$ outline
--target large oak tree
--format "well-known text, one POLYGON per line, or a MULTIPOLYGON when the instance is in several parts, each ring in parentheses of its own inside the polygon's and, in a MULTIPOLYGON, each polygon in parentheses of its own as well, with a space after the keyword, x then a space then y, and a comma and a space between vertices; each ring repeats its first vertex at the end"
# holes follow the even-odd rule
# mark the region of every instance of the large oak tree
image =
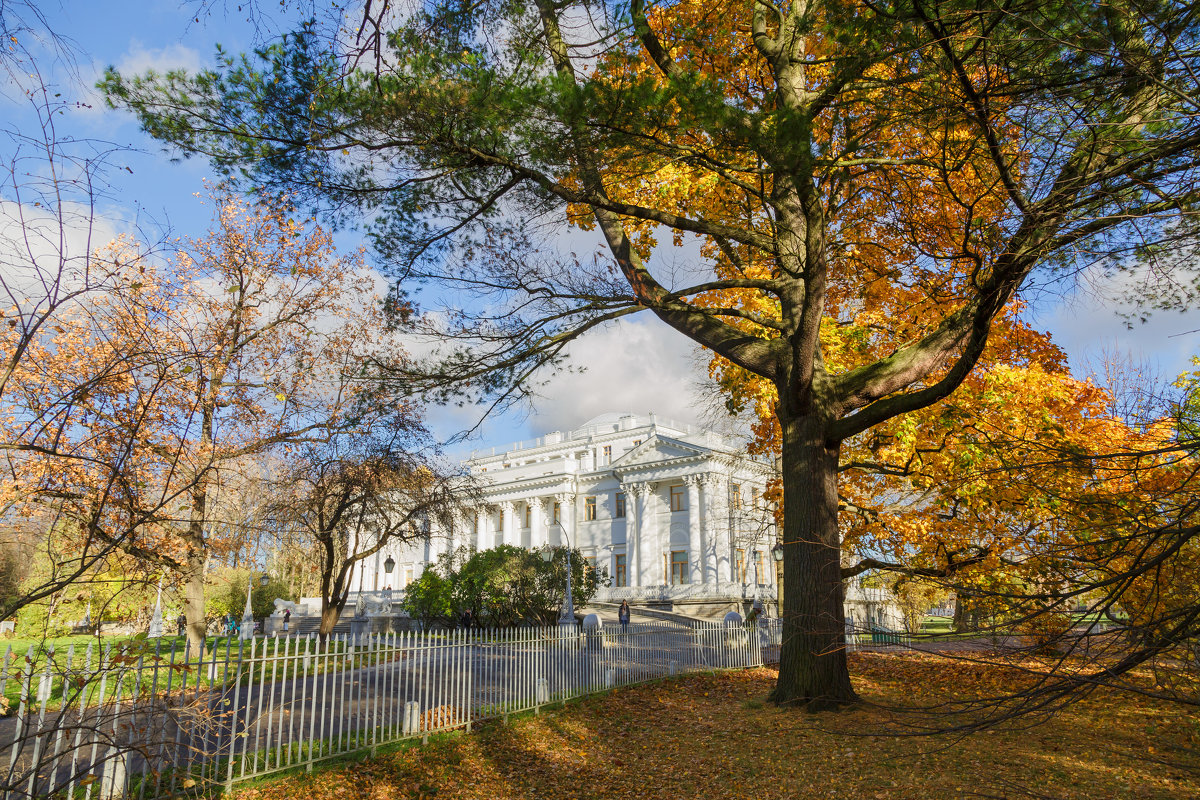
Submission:
POLYGON ((249 185, 288 189, 340 218, 362 214, 397 275, 433 277, 479 295, 436 321, 441 330, 474 339, 422 375, 434 385, 450 379, 504 396, 588 329, 643 309, 738 367, 774 384, 782 456, 785 634, 776 699, 822 709, 854 700, 844 653, 837 482, 842 442, 951 395, 976 366, 999 317, 1035 275, 1156 254, 1192 235, 1197 169, 1196 8, 1188 3, 1124 0, 1100 5, 1078 2, 766 2, 719 7, 693 2, 612 6, 562 0, 431 4, 406 19, 369 4, 356 46, 340 49, 311 26, 248 58, 225 58, 214 72, 104 78, 110 103, 135 109, 149 132, 190 154, 202 154, 249 185), (891 342, 881 355, 839 366, 828 358, 823 332, 884 293, 906 298, 859 333, 891 342), (538 238, 563 220, 595 230, 606 252, 590 260, 556 256, 538 238), (658 241, 699 239, 705 259, 679 273, 658 241), (766 312, 712 301, 731 289, 757 293, 766 312), (733 267, 714 275, 716 258, 733 267))

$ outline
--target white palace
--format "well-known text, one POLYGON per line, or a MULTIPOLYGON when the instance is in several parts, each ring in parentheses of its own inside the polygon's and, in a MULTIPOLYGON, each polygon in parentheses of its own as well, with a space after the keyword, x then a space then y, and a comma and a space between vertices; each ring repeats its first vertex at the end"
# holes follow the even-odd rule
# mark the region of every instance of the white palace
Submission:
POLYGON ((770 464, 747 457, 733 441, 712 432, 648 416, 612 413, 599 416, 568 432, 553 432, 535 440, 475 455, 465 463, 480 486, 482 503, 472 512, 460 514, 452 531, 432 529, 424 542, 397 545, 363 564, 352 580, 351 591, 366 595, 399 593, 444 551, 466 545, 482 550, 504 543, 531 548, 568 544, 576 546, 595 567, 607 567, 611 582, 594 599, 689 605, 776 598, 775 565, 770 552, 776 540, 773 518, 762 497, 771 472, 770 464))

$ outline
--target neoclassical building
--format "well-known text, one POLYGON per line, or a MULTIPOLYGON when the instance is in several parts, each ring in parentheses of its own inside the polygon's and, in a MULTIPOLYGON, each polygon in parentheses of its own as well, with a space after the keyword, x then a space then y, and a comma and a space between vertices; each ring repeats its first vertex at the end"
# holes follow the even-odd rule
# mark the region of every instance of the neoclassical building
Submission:
POLYGON ((772 470, 768 463, 747 457, 734 442, 712 432, 648 416, 611 413, 594 418, 574 430, 553 432, 534 440, 475 454, 465 463, 481 488, 481 504, 460 516, 451 530, 430 529, 424 543, 399 545, 363 565, 352 581, 352 590, 368 594, 390 589, 396 596, 445 550, 465 545, 483 550, 503 543, 533 548, 570 543, 595 567, 606 567, 611 581, 596 600, 702 603, 775 598, 775 565, 770 553, 776 539, 773 517, 762 496, 772 470))

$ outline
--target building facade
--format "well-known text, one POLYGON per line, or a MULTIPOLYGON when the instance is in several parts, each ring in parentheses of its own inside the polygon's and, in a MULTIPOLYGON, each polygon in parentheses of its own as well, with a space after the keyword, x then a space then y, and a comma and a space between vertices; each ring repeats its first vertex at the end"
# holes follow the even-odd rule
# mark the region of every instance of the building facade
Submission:
POLYGON ((481 490, 479 504, 458 516, 451 530, 430 529, 426 541, 385 550, 357 570, 351 590, 365 594, 386 591, 396 597, 444 552, 465 545, 481 551, 504 543, 533 549, 568 544, 579 549, 592 566, 608 569, 609 583, 594 599, 604 601, 725 602, 775 598, 775 564, 770 554, 776 540, 773 514, 762 496, 772 472, 769 464, 745 456, 735 442, 712 432, 647 416, 614 413, 598 416, 572 431, 555 431, 535 440, 473 456, 466 464, 481 490))

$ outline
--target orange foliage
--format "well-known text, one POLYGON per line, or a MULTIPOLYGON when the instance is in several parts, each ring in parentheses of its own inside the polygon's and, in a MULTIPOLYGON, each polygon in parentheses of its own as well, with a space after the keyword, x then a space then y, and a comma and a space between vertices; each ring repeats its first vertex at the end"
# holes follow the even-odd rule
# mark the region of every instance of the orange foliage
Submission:
POLYGON ((366 358, 393 365, 405 358, 402 349, 382 337, 384 326, 372 276, 359 254, 339 258, 328 233, 291 218, 281 207, 254 206, 232 196, 216 196, 214 229, 204 238, 183 241, 167 264, 140 255, 133 241, 117 240, 95 252, 90 269, 110 275, 104 287, 56 318, 56 324, 31 342, 7 386, 0 430, 11 456, 0 490, 6 503, 28 506, 51 504, 78 524, 77 548, 111 543, 161 567, 181 569, 236 545, 237 530, 205 527, 212 488, 233 471, 256 468, 255 459, 269 452, 286 456, 290 446, 343 434, 366 423, 354 415, 365 385, 354 380, 366 358))
MULTIPOLYGON (((950 399, 876 427, 842 444, 841 529, 847 552, 887 556, 901 563, 944 567, 949 562, 986 552, 963 581, 995 581, 1002 564, 1009 570, 1003 581, 1045 580, 1046 573, 1066 573, 1065 563, 1097 525, 1136 525, 1140 514, 1162 519, 1171 499, 1187 487, 1194 492, 1189 466, 1172 470, 1169 457, 1140 456, 1169 445, 1176 432, 1166 423, 1135 429, 1118 418, 1106 391, 1069 375, 1065 355, 1050 339, 1021 320, 1021 305, 1015 301, 996 318, 984 357, 950 399)), ((821 186, 828 234, 829 288, 821 331, 823 369, 835 375, 878 360, 934 329, 969 293, 977 271, 1004 239, 1006 196, 983 143, 961 120, 920 111, 947 105, 921 102, 922 94, 956 92, 955 84, 897 74, 903 62, 875 66, 881 88, 839 94, 837 113, 818 115, 814 138, 831 159, 861 130, 870 129, 876 165, 846 160, 839 178, 821 186), (891 159, 888 169, 877 169, 878 159, 891 159)), ((769 173, 758 172, 760 152, 735 129, 722 141, 680 121, 685 111, 670 94, 655 112, 658 136, 698 154, 694 160, 652 160, 643 149, 607 172, 605 190, 616 199, 768 233, 772 223, 760 198, 772 192, 769 173)), ((749 39, 751 6, 718 7, 691 0, 648 9, 648 21, 674 60, 747 108, 773 100, 770 70, 749 39)), ((714 354, 709 367, 732 412, 750 411, 756 453, 780 452, 775 385, 714 354)), ((782 312, 774 296, 751 289, 728 289, 698 297, 699 304, 745 312, 732 323, 763 339, 775 337, 782 312)), ((773 277, 779 262, 752 247, 708 241, 701 248, 720 279, 773 277)), ((669 85, 641 54, 615 51, 604 58, 597 76, 614 84, 650 79, 664 91, 669 85)), ((656 228, 626 219, 643 258, 650 255, 656 228)), ((807 89, 818 93, 829 79, 819 61, 808 61, 807 89)), ((811 55, 819 56, 823 43, 819 32, 806 38, 811 55)), ((571 209, 572 220, 586 227, 590 219, 583 207, 571 209)), ((767 491, 781 509, 779 485, 767 491)), ((1021 153, 1006 153, 1012 162, 1022 163, 1021 153)))

